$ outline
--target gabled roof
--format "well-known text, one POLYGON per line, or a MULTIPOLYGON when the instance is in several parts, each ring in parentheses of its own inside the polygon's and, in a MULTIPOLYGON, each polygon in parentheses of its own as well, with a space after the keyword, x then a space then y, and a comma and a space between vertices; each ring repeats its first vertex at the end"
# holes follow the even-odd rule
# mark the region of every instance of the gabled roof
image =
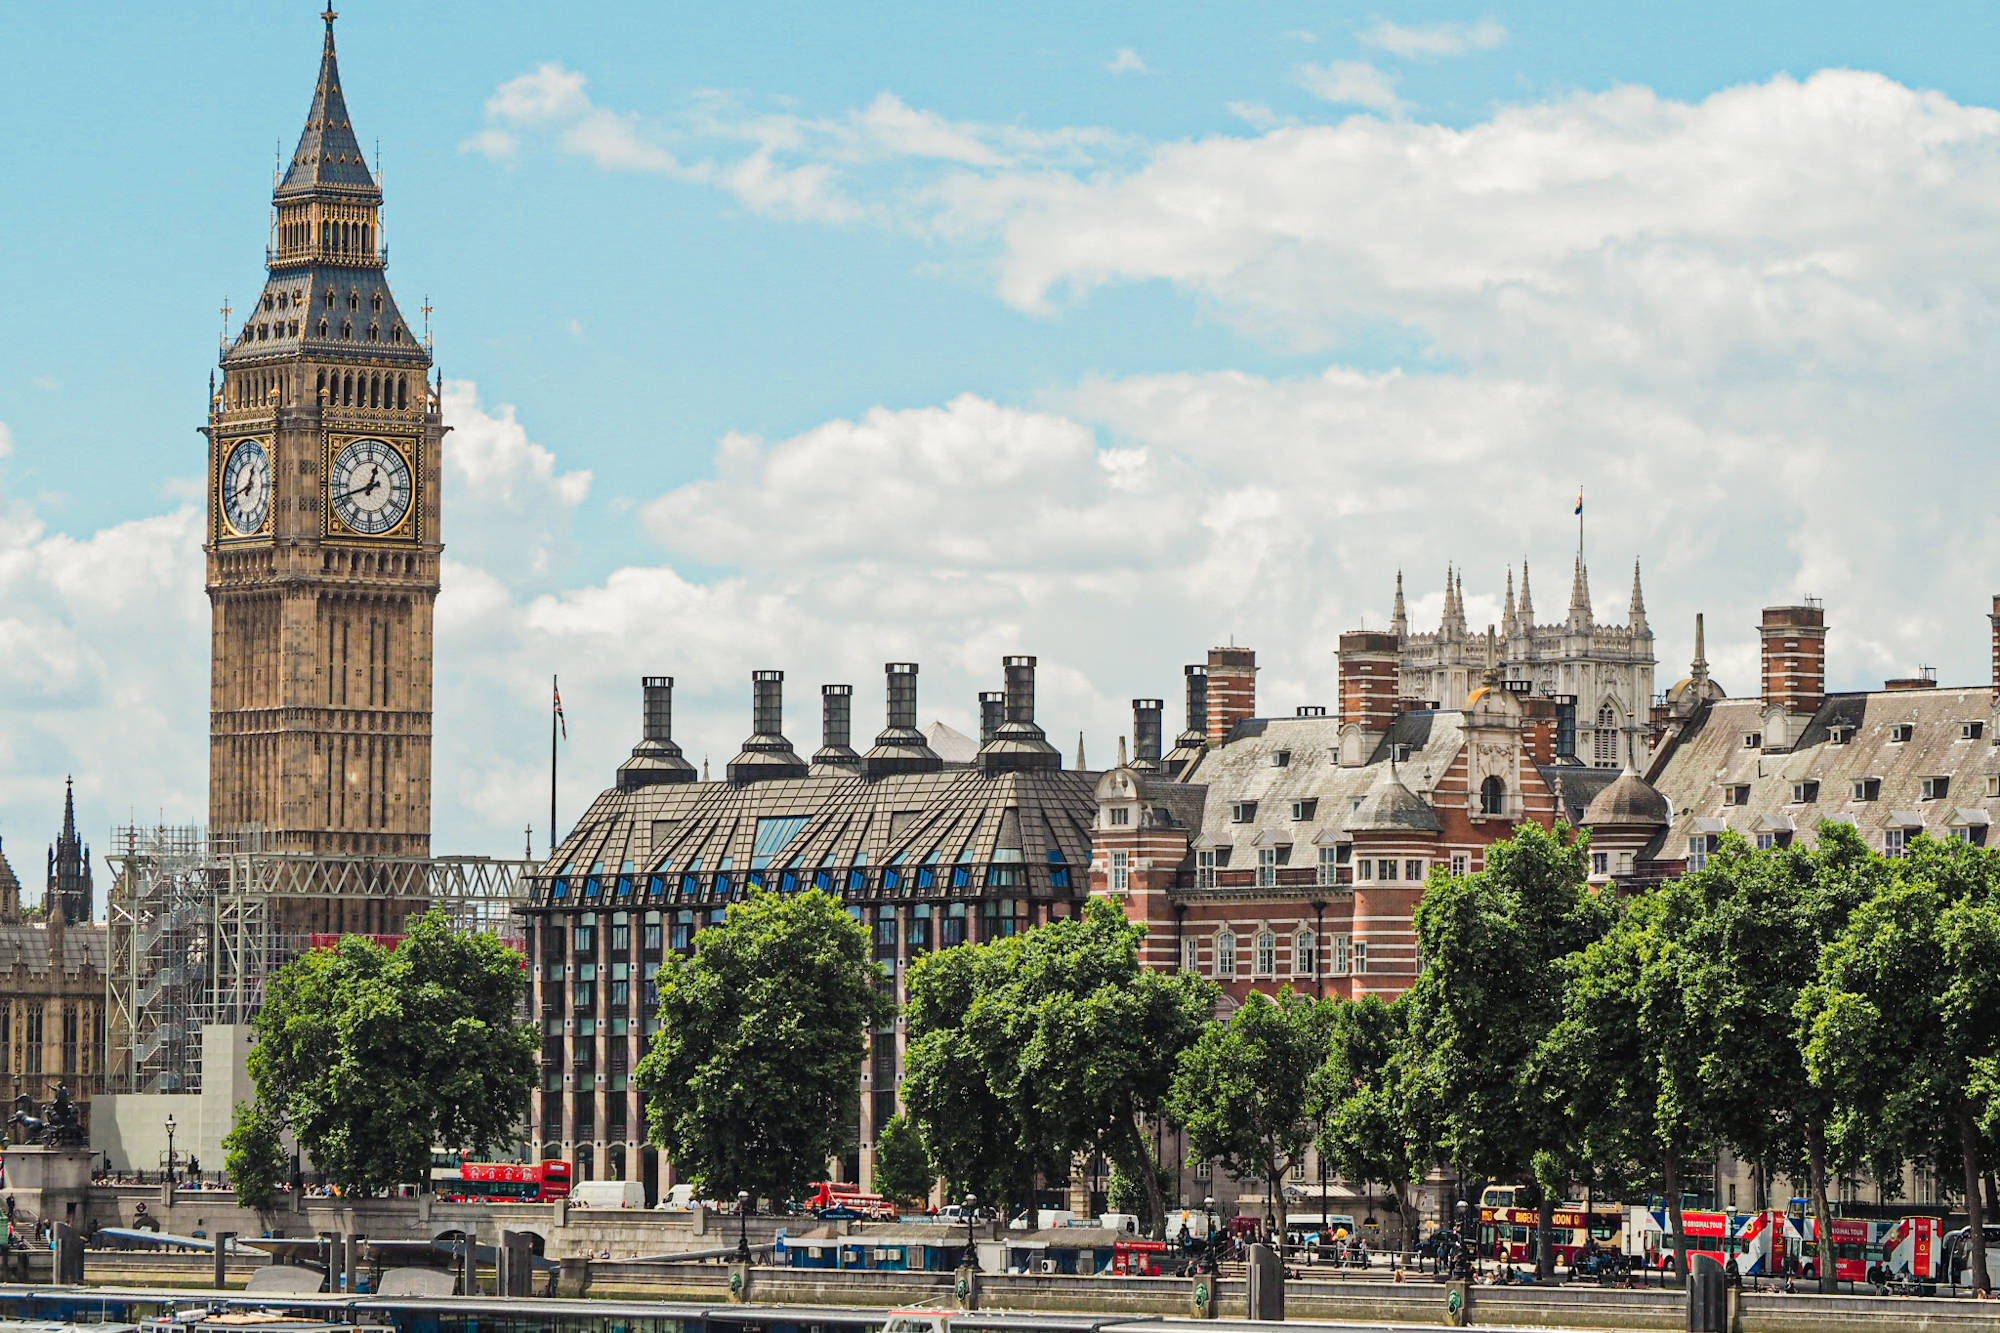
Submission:
POLYGON ((1789 816, 1800 840, 1811 841, 1821 820, 1834 817, 1853 824, 1878 847, 1884 828, 1921 828, 1941 838, 1953 827, 1970 827, 1966 811, 2000 812, 2000 798, 1988 797, 1989 781, 2000 772, 2000 751, 1993 733, 1995 715, 1989 686, 1863 692, 1828 696, 1790 750, 1776 751, 1743 744, 1748 737, 1762 735, 1764 708, 1760 699, 1726 699, 1704 704, 1656 764, 1653 785, 1670 803, 1675 814, 1660 855, 1678 859, 1688 834, 1732 829, 1754 840, 1760 824, 1775 815, 1789 816), (1875 800, 1855 799, 1855 782, 1875 779, 1875 800), (1745 799, 1725 803, 1725 789, 1734 787, 1745 799), (1897 727, 1908 727, 1908 740, 1895 740, 1897 727), (1814 799, 1793 801, 1796 787, 1814 799))
POLYGON ((333 30, 335 15, 330 4, 322 16, 326 26, 321 63, 315 92, 295 154, 277 193, 281 196, 313 193, 324 189, 344 193, 375 193, 377 188, 352 127, 341 86, 333 30))

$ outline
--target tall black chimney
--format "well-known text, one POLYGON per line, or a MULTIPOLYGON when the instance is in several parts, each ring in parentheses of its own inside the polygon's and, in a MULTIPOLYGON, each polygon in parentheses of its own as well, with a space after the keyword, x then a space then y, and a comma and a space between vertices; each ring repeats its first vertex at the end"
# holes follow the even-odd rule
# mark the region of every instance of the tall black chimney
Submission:
POLYGON ((916 663, 885 663, 887 711, 886 726, 876 739, 874 746, 863 758, 863 774, 871 779, 890 774, 935 771, 942 768, 942 760, 929 747, 916 725, 917 712, 916 681, 919 667, 916 663))
POLYGON ((1003 659, 1005 684, 1004 719, 992 739, 980 748, 982 768, 989 774, 1005 771, 1052 770, 1061 768, 1060 753, 1046 739, 1044 732, 1035 722, 1035 658, 1031 656, 1011 656, 1003 659))
POLYGON ((823 738, 822 745, 812 758, 812 776, 851 776, 860 770, 860 758, 851 747, 851 707, 853 686, 846 684, 826 684, 822 686, 823 738))
POLYGON ((1005 693, 1000 691, 982 691, 978 696, 981 717, 980 728, 980 742, 982 746, 993 740, 1005 718, 1005 693))
POLYGON ((1207 743, 1207 693, 1208 677, 1206 664, 1189 664, 1184 669, 1186 684, 1186 729, 1177 737, 1175 747, 1162 761, 1161 770, 1168 777, 1182 777, 1205 750, 1207 743))
POLYGON ((1163 700, 1155 698, 1142 698, 1132 700, 1134 749, 1132 768, 1153 771, 1159 770, 1161 761, 1163 700))
POLYGON ((673 677, 642 677, 642 739, 618 770, 617 785, 620 790, 629 791, 650 786, 693 781, 697 773, 671 738, 673 677))
POLYGON ((742 752, 727 765, 727 778, 732 783, 743 784, 775 778, 792 778, 806 776, 807 766, 796 753, 782 731, 782 687, 784 672, 777 670, 753 671, 753 734, 744 742, 742 752))

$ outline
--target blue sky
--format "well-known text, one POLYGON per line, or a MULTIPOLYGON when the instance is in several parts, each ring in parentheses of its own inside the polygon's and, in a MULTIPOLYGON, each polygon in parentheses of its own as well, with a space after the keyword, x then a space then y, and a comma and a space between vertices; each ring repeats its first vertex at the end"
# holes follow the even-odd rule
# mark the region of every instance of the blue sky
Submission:
MULTIPOLYGON (((1993 535, 1965 480, 1989 458, 2000 64, 1989 13, 1970 5, 851 6, 405 5, 349 0, 337 27, 356 132, 383 154, 392 278, 406 312, 432 298, 440 363, 459 403, 440 622, 438 843, 492 851, 543 807, 536 744, 492 737, 479 719, 520 715, 531 738, 549 670, 575 678, 565 805, 577 810, 630 741, 640 671, 683 674, 690 750, 727 761, 753 664, 793 671, 793 739, 810 744, 815 681, 853 679, 867 700, 886 657, 927 661, 925 714, 965 724, 1002 651, 1044 656, 1050 731, 1108 757, 1132 694, 1172 694, 1180 663, 1232 632, 1264 654, 1269 706, 1330 701, 1331 637, 1385 608, 1396 567, 1432 602, 1446 562, 1465 563, 1476 616, 1508 561, 1536 559, 1544 615, 1567 593, 1571 496, 1589 489, 1599 618, 1623 620, 1632 557, 1644 556, 1664 687, 1679 672, 1693 610, 1710 611, 1710 655, 1750 689, 1754 608, 1806 592, 1829 597, 1835 680, 1855 686, 1929 661, 1949 679, 1982 679, 1993 535)), ((291 151, 310 94, 320 26, 311 3, 11 7, 0 14, 0 49, 23 54, 2 82, 0 511, 15 534, 0 546, 15 645, 0 650, 0 837, 40 844, 70 769, 92 830, 135 812, 201 817, 205 610, 189 512, 221 301, 257 288, 273 154, 291 151)))

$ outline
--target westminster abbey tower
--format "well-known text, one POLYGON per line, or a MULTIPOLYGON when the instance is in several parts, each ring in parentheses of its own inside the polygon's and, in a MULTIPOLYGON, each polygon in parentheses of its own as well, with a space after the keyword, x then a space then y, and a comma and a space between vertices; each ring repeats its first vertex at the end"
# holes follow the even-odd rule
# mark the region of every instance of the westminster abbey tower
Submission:
MULTIPOLYGON (((296 152, 275 192, 267 282, 224 349, 208 416, 207 588, 212 604, 210 823, 213 833, 268 850, 337 858, 429 856, 433 605, 439 587, 441 418, 428 349, 403 316, 386 281, 381 191, 362 153, 343 98, 329 4, 317 84, 296 152)), ((338 909, 314 928, 383 929, 338 909)))

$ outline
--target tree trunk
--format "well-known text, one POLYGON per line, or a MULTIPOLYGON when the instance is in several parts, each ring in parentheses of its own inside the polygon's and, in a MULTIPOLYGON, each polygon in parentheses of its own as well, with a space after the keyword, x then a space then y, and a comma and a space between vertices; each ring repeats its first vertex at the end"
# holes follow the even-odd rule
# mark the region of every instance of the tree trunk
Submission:
POLYGON ((1956 1116, 1958 1124, 1964 1176, 1968 1227, 1967 1246, 1972 1286, 1982 1294, 1989 1290, 1984 1231, 1985 1210, 1981 1196, 1982 1159, 1979 1131, 1971 1104, 1961 1099, 1956 1116))
POLYGON ((1154 1240, 1165 1240, 1165 1198, 1159 1182, 1155 1161, 1135 1118, 1128 1116, 1123 1118, 1128 1151, 1137 1155, 1131 1169, 1138 1169, 1142 1178, 1142 1188, 1150 1211, 1151 1233, 1154 1240))
POLYGON ((1536 1271, 1538 1280, 1546 1281, 1553 1277, 1554 1270, 1552 1240, 1554 1201, 1548 1188, 1544 1185, 1540 1191, 1540 1201, 1538 1207, 1538 1232, 1536 1252, 1536 1271))
POLYGON ((1832 1294, 1837 1288, 1830 1211, 1827 1196, 1827 1173, 1825 1127, 1817 1121, 1806 1124, 1805 1133, 1808 1150, 1810 1189, 1817 1236, 1816 1246, 1819 1291, 1832 1294))
POLYGON ((1668 1223, 1671 1233, 1669 1245, 1673 1258, 1673 1267, 1676 1275, 1685 1275, 1684 1235, 1685 1229, 1679 1182, 1679 1157, 1677 1149, 1668 1148, 1662 1153, 1663 1188, 1667 1199, 1668 1223))

